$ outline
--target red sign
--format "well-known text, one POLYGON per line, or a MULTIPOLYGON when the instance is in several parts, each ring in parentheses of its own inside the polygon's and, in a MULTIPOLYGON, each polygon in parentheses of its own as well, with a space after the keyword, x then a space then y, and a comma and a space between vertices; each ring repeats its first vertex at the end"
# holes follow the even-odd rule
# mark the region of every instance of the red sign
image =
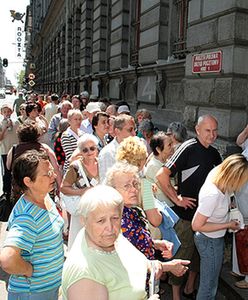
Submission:
POLYGON ((222 64, 222 51, 217 51, 215 52, 210 52, 206 53, 196 54, 192 56, 192 73, 204 73, 217 72, 221 72, 222 64))
POLYGON ((30 81, 31 80, 35 79, 35 75, 32 73, 30 73, 28 77, 29 77, 30 81))

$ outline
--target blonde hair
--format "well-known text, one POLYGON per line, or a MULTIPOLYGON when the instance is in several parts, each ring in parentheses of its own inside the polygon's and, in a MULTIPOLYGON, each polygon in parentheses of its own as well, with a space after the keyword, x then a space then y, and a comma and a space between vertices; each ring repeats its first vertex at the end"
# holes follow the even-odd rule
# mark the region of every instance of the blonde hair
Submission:
POLYGON ((231 193, 240 190, 243 185, 248 181, 248 162, 246 158, 241 154, 233 154, 228 157, 217 167, 217 171, 214 176, 213 181, 213 182, 217 187, 219 189, 224 193, 226 192, 231 193))
POLYGON ((116 157, 117 161, 121 161, 125 160, 126 161, 130 164, 135 166, 140 167, 142 162, 147 159, 147 149, 143 141, 139 138, 135 136, 131 136, 126 138, 121 142, 117 152, 116 157))

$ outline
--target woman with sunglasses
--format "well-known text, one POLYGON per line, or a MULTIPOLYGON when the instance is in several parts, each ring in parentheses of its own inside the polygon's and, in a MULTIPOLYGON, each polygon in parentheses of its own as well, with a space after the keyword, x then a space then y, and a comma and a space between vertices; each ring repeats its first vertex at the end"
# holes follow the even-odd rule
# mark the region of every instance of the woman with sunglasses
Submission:
MULTIPOLYGON (((84 135, 80 137, 77 143, 78 147, 77 151, 79 152, 78 159, 74 160, 70 165, 66 173, 62 182, 61 188, 61 192, 67 196, 74 195, 83 195, 87 189, 91 186, 95 186, 98 182, 98 164, 97 159, 98 153, 97 144, 98 146, 98 141, 96 137, 90 134, 85 133, 84 135)), ((70 249, 78 232, 82 227, 80 223, 80 217, 76 215, 71 215, 71 218, 69 230, 68 250, 70 249)))
POLYGON ((17 118, 20 124, 23 124, 27 117, 26 110, 26 105, 24 102, 22 105, 21 103, 19 110, 19 114, 18 118, 17 118))

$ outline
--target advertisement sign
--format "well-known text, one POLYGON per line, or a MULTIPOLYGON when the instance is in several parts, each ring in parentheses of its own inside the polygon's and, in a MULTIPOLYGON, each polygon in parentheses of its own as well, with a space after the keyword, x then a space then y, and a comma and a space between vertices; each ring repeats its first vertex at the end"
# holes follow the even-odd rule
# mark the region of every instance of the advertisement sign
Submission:
POLYGON ((218 73, 221 72, 222 66, 222 51, 217 51, 213 52, 210 52, 206 53, 196 54, 192 56, 192 73, 209 73, 214 72, 218 73))

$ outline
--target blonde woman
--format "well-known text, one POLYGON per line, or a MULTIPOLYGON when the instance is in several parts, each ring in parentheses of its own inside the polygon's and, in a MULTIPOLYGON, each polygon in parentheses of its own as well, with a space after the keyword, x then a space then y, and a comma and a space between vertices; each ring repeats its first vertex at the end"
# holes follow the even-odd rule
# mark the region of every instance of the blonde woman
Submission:
POLYGON ((200 300, 211 299, 215 299, 218 286, 218 279, 222 264, 224 249, 224 236, 227 229, 238 230, 239 228, 239 223, 234 220, 228 221, 228 213, 230 202, 230 195, 234 192, 238 191, 248 181, 248 162, 242 154, 234 154, 225 159, 221 164, 213 169, 209 174, 199 193, 199 205, 192 222, 192 227, 195 232, 195 243, 200 255, 200 283, 198 293, 196 299, 200 300))

